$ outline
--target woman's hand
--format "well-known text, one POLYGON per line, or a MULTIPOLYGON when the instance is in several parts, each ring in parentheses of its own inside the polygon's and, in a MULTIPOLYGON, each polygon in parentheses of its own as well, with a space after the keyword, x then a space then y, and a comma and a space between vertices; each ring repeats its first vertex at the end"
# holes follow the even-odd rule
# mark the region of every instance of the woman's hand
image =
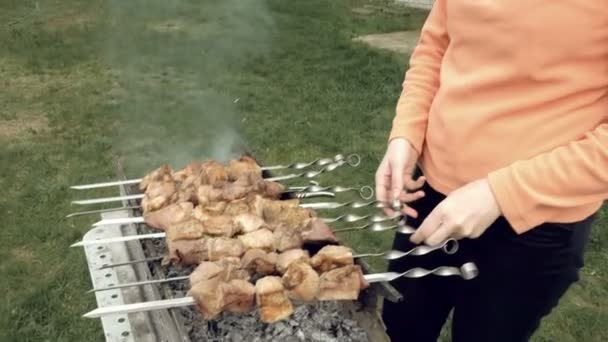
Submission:
POLYGON ((484 233, 489 226, 501 215, 501 211, 487 179, 483 179, 468 184, 452 192, 441 202, 434 209, 410 238, 412 242, 418 244, 424 241, 427 245, 434 246, 449 238, 477 238, 484 233))
MULTIPOLYGON (((424 196, 423 191, 417 191, 409 194, 408 190, 412 191, 421 188, 425 180, 423 176, 415 180, 412 179, 418 156, 418 154, 411 144, 405 139, 401 138, 397 138, 390 141, 385 155, 376 173, 376 197, 378 201, 391 204, 395 199, 399 199, 403 203, 409 203, 424 196)), ((402 213, 411 217, 417 217, 417 212, 413 209, 403 204, 402 209, 402 213)), ((383 211, 388 215, 393 215, 394 211, 387 208, 383 211)))

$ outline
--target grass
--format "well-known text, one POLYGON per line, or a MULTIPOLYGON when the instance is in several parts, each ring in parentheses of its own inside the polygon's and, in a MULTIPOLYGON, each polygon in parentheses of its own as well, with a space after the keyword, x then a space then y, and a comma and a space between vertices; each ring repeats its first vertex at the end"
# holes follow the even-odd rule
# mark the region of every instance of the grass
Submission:
MULTIPOLYGON (((63 216, 74 209, 68 204, 76 195, 68 190, 68 185, 114 178, 114 159, 123 157, 129 175, 137 175, 163 161, 178 166, 191 159, 207 157, 226 158, 244 144, 267 164, 304 160, 346 152, 361 153, 363 166, 322 176, 323 184, 360 185, 372 184, 374 170, 382 153, 408 57, 368 49, 349 40, 356 35, 419 28, 426 13, 394 6, 382 0, 298 1, 180 1, 56 0, 40 1, 0 0, 0 104, 0 187, 5 190, 0 200, 0 211, 3 215, 0 248, 0 341, 84 341, 103 339, 99 321, 81 319, 80 315, 95 306, 94 299, 84 294, 90 285, 83 253, 66 247, 86 233, 92 217, 66 221, 63 216), (365 15, 353 13, 352 9, 367 6, 372 12, 365 15)), ((595 228, 581 281, 567 294, 559 308, 544 322, 534 341, 603 341, 608 339, 608 253, 608 217, 602 214, 595 228)), ((344 238, 359 250, 378 250, 390 245, 391 235, 353 234, 344 238)), ((90 192, 89 197, 110 192, 90 192)))

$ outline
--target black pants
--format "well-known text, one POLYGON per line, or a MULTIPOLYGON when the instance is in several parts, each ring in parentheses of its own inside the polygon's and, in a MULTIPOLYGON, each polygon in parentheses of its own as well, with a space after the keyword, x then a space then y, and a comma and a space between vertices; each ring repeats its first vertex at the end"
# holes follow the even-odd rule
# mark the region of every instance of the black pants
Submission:
MULTIPOLYGON (((594 216, 580 222, 571 224, 544 224, 520 235, 515 233, 504 218, 500 218, 478 239, 464 239, 460 241, 460 250, 454 255, 449 256, 439 251, 423 256, 409 257, 390 263, 389 270, 404 271, 413 267, 432 268, 445 265, 457 266, 470 261, 476 262, 480 272, 478 277, 468 281, 455 277, 441 277, 432 275, 424 278, 395 280, 392 284, 404 295, 404 301, 400 303, 384 302, 383 318, 389 335, 394 342, 408 341, 415 342, 436 341, 449 314, 453 308, 452 342, 515 342, 528 341, 539 325, 542 318, 549 313, 572 283, 578 280, 578 271, 583 265, 583 254, 594 216)), ((419 213, 419 219, 409 219, 408 224, 417 228, 422 221, 445 196, 425 185, 426 196, 412 205, 419 213)), ((409 241, 409 236, 397 234, 394 243, 395 249, 406 251, 414 247, 409 241)))

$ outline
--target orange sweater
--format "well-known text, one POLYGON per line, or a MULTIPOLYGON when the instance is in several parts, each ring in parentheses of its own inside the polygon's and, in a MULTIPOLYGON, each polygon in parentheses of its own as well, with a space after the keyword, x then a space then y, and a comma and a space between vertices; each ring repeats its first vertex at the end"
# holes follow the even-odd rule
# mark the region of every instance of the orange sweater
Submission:
POLYGON ((431 186, 446 194, 472 180, 487 177, 505 217, 519 234, 545 222, 572 222, 583 219, 599 209, 608 195, 608 6, 604 0, 558 0, 437 0, 422 30, 420 41, 411 57, 390 138, 401 137, 408 139, 421 154, 419 163, 431 186))

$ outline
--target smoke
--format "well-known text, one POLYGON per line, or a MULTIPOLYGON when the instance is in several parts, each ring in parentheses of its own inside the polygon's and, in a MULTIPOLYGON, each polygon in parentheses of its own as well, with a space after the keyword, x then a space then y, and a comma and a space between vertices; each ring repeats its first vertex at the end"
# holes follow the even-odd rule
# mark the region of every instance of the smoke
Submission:
POLYGON ((241 79, 239 75, 252 61, 270 48, 273 24, 264 0, 223 0, 219 1, 171 0, 110 0, 106 2, 110 20, 107 35, 104 40, 104 59, 114 71, 116 82, 113 86, 113 102, 119 118, 113 139, 117 154, 123 157, 128 173, 141 173, 166 162, 177 168, 192 160, 211 158, 226 160, 240 154, 246 144, 242 138, 238 99, 242 94, 234 93, 241 79))

